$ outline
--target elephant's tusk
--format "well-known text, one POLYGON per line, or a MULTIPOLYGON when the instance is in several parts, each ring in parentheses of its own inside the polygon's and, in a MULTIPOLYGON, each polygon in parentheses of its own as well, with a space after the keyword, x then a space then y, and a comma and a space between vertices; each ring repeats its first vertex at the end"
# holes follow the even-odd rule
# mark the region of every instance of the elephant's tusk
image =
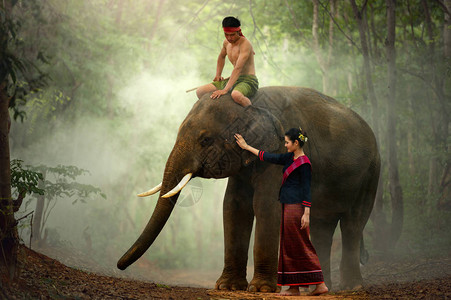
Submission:
POLYGON ((160 184, 149 190, 149 191, 138 194, 137 196, 142 197, 144 197, 152 195, 160 191, 162 186, 162 183, 160 183, 160 184))
POLYGON ((163 198, 167 198, 172 196, 176 194, 182 190, 192 177, 193 173, 187 173, 182 179, 177 186, 170 191, 161 197, 163 198))

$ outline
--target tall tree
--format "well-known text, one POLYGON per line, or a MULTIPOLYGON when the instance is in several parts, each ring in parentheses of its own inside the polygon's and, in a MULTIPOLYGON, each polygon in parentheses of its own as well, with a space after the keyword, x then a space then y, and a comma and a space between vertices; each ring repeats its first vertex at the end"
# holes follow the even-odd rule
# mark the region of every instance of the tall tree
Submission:
POLYGON ((11 1, 2 1, 0 4, 0 11, 3 16, 0 26, 0 121, 0 267, 1 275, 9 274, 12 278, 15 272, 18 244, 18 237, 13 210, 13 202, 11 194, 11 178, 10 159, 9 136, 10 121, 9 112, 9 105, 10 99, 7 93, 8 79, 11 74, 14 59, 8 52, 8 46, 11 36, 11 28, 12 24, 10 18, 12 10, 12 5, 11 1))
MULTIPOLYGON (((432 123, 435 149, 433 154, 430 159, 429 180, 428 195, 430 199, 436 198, 440 185, 440 162, 439 158, 440 154, 447 151, 448 125, 449 124, 448 109, 445 92, 445 80, 447 77, 445 72, 442 68, 442 63, 444 57, 446 61, 446 46, 447 41, 446 37, 447 29, 446 27, 443 32, 444 36, 444 46, 445 52, 436 51, 438 39, 434 33, 435 29, 435 25, 432 19, 431 12, 431 4, 427 0, 422 0, 422 5, 426 30, 427 40, 427 63, 426 68, 429 73, 427 77, 434 93, 433 99, 436 99, 438 110, 432 114, 435 116, 431 119, 432 123), (443 72, 438 71, 442 69, 443 72)), ((445 24, 447 23, 446 16, 445 18, 445 24)), ((445 5, 445 15, 447 10, 445 5)))
MULTIPOLYGON (((25 96, 32 90, 45 85, 45 74, 40 71, 31 60, 26 58, 24 53, 16 53, 17 47, 23 44, 23 39, 18 36, 23 19, 15 13, 16 8, 26 10, 30 8, 35 8, 39 5, 34 2, 2 1, 0 7, 1 18, 0 23, 0 273, 7 274, 12 278, 15 274, 18 244, 18 234, 14 214, 19 208, 25 195, 25 190, 19 189, 19 196, 16 200, 12 200, 11 186, 12 176, 10 159, 9 132, 11 124, 9 113, 9 109, 14 110, 14 120, 25 115, 19 108, 18 101, 25 100, 25 96)), ((33 58, 35 60, 43 55, 39 50, 33 58)))
POLYGON ((397 145, 396 124, 396 88, 397 81, 396 76, 395 33, 396 18, 395 9, 395 0, 386 0, 387 14, 387 36, 386 40, 388 89, 387 106, 387 116, 388 126, 387 133, 388 155, 389 188, 392 206, 392 217, 390 233, 390 249, 394 248, 402 232, 404 212, 403 211, 403 196, 398 173, 397 145))
MULTIPOLYGON (((450 65, 451 61, 451 0, 445 0, 444 13, 443 40, 444 46, 443 55, 448 69, 445 72, 445 77, 449 77, 451 74, 451 69, 450 65)), ((445 209, 451 210, 451 159, 448 158, 445 163, 445 167, 441 177, 439 192, 440 193, 440 197, 438 205, 439 209, 445 209)), ((445 152, 448 153, 449 149, 448 142, 445 145, 445 152)), ((449 118, 447 118, 447 123, 444 125, 446 130, 448 129, 449 118)), ((450 82, 444 81, 444 90, 446 90, 446 84, 450 82)), ((450 132, 446 131, 446 136, 447 138, 450 132)))
POLYGON ((451 0, 445 0, 445 10, 446 8, 444 15, 444 27, 443 25, 444 34, 443 32, 444 38, 444 55, 448 62, 451 57, 451 5, 451 0))
POLYGON ((369 40, 367 36, 367 27, 368 29, 366 13, 367 9, 366 2, 362 8, 358 7, 355 0, 350 0, 356 22, 357 22, 360 39, 361 49, 363 57, 363 69, 365 78, 366 86, 371 105, 371 114, 372 118, 371 120, 373 131, 378 139, 379 126, 378 121, 378 103, 375 91, 374 86, 371 69, 371 59, 369 49, 369 40))
POLYGON ((316 57, 322 73, 323 85, 323 92, 329 94, 336 95, 336 87, 334 88, 335 84, 331 83, 330 67, 334 56, 333 49, 334 51, 334 27, 335 29, 334 20, 338 14, 338 9, 337 0, 331 0, 330 2, 328 43, 328 47, 327 56, 324 55, 320 46, 320 39, 318 30, 319 24, 319 0, 313 0, 313 10, 312 31, 313 39, 312 44, 314 51, 316 57))
MULTIPOLYGON (((360 39, 360 43, 363 60, 363 71, 365 79, 365 84, 367 93, 370 100, 371 110, 371 120, 372 128, 376 137, 380 144, 379 125, 379 121, 380 117, 378 105, 373 79, 371 64, 371 58, 369 49, 370 43, 370 39, 367 34, 368 32, 367 7, 367 3, 366 1, 360 9, 355 0, 350 0, 351 5, 357 25, 360 39)), ((373 223, 378 224, 375 229, 374 240, 374 244, 381 249, 386 249, 388 246, 386 237, 386 233, 389 231, 387 222, 386 224, 383 202, 383 183, 382 176, 380 176, 379 181, 378 190, 375 201, 373 212, 371 216, 373 223)), ((382 164, 381 171, 381 175, 384 167, 382 164)))

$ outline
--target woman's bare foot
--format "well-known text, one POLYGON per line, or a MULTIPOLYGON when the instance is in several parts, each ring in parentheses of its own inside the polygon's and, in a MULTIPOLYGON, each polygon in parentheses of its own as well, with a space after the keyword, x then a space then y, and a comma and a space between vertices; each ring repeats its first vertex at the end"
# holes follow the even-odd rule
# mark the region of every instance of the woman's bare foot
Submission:
POLYGON ((309 296, 315 296, 323 294, 328 292, 329 291, 327 287, 324 282, 323 283, 316 285, 316 289, 310 293, 309 292, 309 296))
POLYGON ((288 296, 298 296, 300 295, 299 286, 290 286, 288 290, 279 292, 279 295, 288 296))

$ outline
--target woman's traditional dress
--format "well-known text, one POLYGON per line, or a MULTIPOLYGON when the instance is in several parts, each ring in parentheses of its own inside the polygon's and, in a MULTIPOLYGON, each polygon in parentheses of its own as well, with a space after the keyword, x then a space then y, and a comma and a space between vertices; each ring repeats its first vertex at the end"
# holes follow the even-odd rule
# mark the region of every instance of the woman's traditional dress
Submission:
POLYGON ((279 194, 279 200, 282 204, 281 232, 279 254, 278 277, 278 285, 282 286, 287 285, 304 285, 302 286, 315 285, 324 282, 323 275, 317 255, 309 237, 309 228, 301 229, 301 221, 304 211, 304 207, 311 207, 311 193, 310 189, 311 175, 311 164, 307 156, 303 155, 294 160, 294 153, 278 154, 274 154, 260 151, 259 156, 260 160, 278 164, 284 165, 283 182, 279 194))

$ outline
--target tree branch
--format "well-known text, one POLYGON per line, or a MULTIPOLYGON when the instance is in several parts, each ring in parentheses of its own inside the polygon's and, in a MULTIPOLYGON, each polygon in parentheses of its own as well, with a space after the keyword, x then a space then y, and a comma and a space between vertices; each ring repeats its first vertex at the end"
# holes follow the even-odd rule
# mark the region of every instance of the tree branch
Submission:
POLYGON ((436 0, 436 1, 442 9, 444 12, 445 13, 449 16, 451 16, 451 15, 447 8, 442 1, 438 0, 436 0))
POLYGON ((366 1, 364 2, 360 11, 361 14, 363 14, 363 13, 366 8, 366 7, 368 0, 364 0, 366 1))
POLYGON ((267 61, 283 75, 286 77, 288 77, 283 71, 274 61, 269 50, 269 48, 263 33, 258 26, 255 20, 252 9, 252 0, 249 0, 249 9, 251 17, 253 21, 254 27, 254 33, 256 29, 261 35, 265 45, 268 50, 268 57, 266 58, 258 40, 259 39, 255 39, 258 47, 265 58, 266 62, 267 61))
POLYGON ((16 200, 13 200, 13 212, 17 212, 22 204, 23 200, 26 195, 26 191, 20 191, 18 197, 16 200))
MULTIPOLYGON (((353 45, 361 52, 363 51, 358 47, 358 46, 352 39, 352 38, 347 35, 343 30, 339 24, 337 22, 334 17, 327 8, 323 5, 321 1, 318 0, 319 3, 323 8, 330 16, 334 23, 340 31, 352 44, 353 45)), ((366 5, 366 0, 365 3, 366 5)))
POLYGON ((302 38, 304 38, 304 36, 301 30, 299 25, 296 21, 296 19, 293 11, 287 0, 285 0, 285 3, 289 11, 294 25, 297 30, 302 38))
POLYGON ((446 107, 440 100, 441 98, 439 93, 436 88, 431 81, 426 79, 426 77, 422 76, 422 75, 409 70, 405 68, 398 67, 399 70, 404 72, 414 77, 416 77, 422 80, 433 92, 442 105, 443 108, 446 113, 446 107))
POLYGON ((34 213, 34 211, 31 211, 31 212, 22 217, 18 219, 17 218, 17 222, 23 219, 24 219, 29 216, 29 215, 34 213))

